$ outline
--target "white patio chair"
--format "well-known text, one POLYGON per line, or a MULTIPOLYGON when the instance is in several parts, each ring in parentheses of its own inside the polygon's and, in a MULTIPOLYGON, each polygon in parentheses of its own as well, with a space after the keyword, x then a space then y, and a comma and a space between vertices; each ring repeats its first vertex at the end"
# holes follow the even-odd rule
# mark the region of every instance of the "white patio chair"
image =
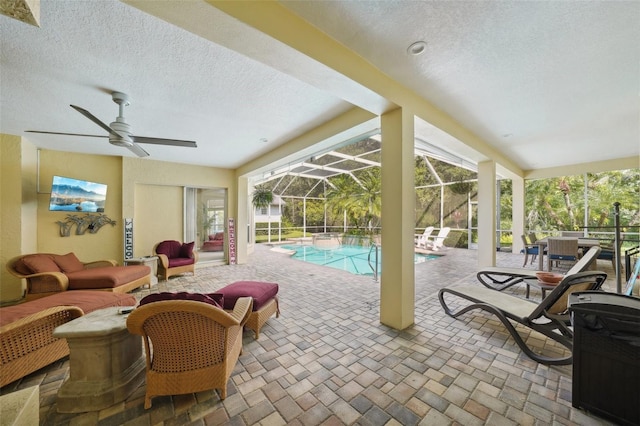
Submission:
POLYGON ((451 229, 450 227, 442 227, 436 237, 431 237, 431 240, 427 241, 426 248, 433 251, 437 251, 444 247, 444 242, 449 233, 451 229))
POLYGON ((418 248, 426 248, 427 243, 429 238, 430 238, 431 234, 434 230, 434 226, 430 226, 425 228, 424 232, 421 234, 416 234, 415 237, 415 246, 418 248))

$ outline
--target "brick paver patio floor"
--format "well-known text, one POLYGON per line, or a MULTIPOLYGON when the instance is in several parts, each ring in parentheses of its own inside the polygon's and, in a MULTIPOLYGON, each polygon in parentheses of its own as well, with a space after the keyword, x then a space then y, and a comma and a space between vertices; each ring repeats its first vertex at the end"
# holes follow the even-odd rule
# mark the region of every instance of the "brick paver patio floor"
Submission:
MULTIPOLYGON (((293 260, 264 246, 258 246, 246 265, 200 266, 195 277, 187 274, 134 293, 138 299, 153 291, 211 292, 239 279, 279 282, 281 317, 268 320, 257 341, 250 330, 245 330, 243 353, 229 382, 227 399, 221 401, 216 391, 154 398, 151 410, 143 409, 144 383, 125 401, 104 410, 79 414, 62 414, 56 412, 56 393, 69 372, 67 358, 1 389, 3 394, 35 385, 40 385, 40 423, 46 425, 217 425, 342 425, 541 425, 554 424, 607 425, 606 421, 571 406, 572 366, 551 367, 538 364, 524 356, 496 318, 478 311, 454 319, 445 315, 437 299, 438 288, 464 283, 476 283, 476 251, 447 248, 443 258, 415 265, 416 281, 415 325, 399 332, 379 322, 379 285, 372 278, 293 260)), ((498 265, 520 267, 523 256, 497 252, 498 265)), ((563 351, 562 347, 538 334, 529 339, 549 351, 563 351)), ((610 274, 609 284, 614 278, 610 263, 599 260, 598 267, 610 274)), ((510 291, 524 298, 524 286, 514 286, 510 291)), ((533 289, 532 298, 539 300, 540 294, 533 289)))

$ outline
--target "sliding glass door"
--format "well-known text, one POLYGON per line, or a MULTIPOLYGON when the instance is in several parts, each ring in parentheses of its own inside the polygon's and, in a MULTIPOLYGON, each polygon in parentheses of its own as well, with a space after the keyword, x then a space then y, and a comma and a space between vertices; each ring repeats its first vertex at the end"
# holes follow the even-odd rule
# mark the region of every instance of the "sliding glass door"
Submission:
POLYGON ((185 218, 184 227, 185 241, 195 241, 195 247, 200 253, 200 261, 213 260, 226 260, 226 244, 227 202, 227 190, 223 188, 185 188, 185 218))

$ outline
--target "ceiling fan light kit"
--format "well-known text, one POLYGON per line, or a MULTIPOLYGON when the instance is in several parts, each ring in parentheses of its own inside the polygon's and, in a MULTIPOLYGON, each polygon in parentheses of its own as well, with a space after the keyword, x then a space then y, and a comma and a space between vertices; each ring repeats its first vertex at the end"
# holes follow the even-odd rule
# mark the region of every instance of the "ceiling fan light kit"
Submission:
POLYGON ((81 134, 40 131, 28 131, 26 132, 77 136, 108 137, 110 143, 116 146, 127 148, 139 157, 146 157, 150 155, 148 152, 138 145, 140 143, 197 148, 197 143, 194 141, 135 136, 131 133, 131 127, 124 117, 124 107, 130 105, 130 100, 128 95, 121 92, 112 92, 112 100, 119 106, 119 114, 114 122, 107 125, 87 110, 83 108, 73 105, 70 106, 106 131, 108 136, 89 135, 81 134))

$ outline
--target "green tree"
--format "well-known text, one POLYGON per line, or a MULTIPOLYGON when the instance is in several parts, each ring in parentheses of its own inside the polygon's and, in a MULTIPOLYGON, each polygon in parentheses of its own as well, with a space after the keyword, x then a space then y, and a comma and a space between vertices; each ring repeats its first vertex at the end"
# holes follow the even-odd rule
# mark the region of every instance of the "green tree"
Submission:
POLYGON ((527 227, 531 229, 554 230, 572 230, 581 229, 585 212, 585 175, 587 192, 587 225, 592 228, 613 226, 613 203, 620 202, 620 222, 623 227, 640 225, 640 169, 630 169, 581 175, 565 176, 557 178, 530 180, 525 182, 525 198, 527 227))
POLYGON ((380 191, 381 185, 379 168, 363 170, 355 176, 355 179, 346 174, 336 176, 330 179, 331 186, 325 193, 328 208, 337 216, 345 212, 350 225, 356 228, 356 230, 370 229, 379 226, 381 207, 381 196, 380 191))
POLYGON ((527 226, 529 229, 564 230, 574 230, 576 225, 573 196, 581 193, 579 189, 582 184, 582 180, 580 176, 566 176, 558 178, 533 180, 525 182, 526 192, 525 203, 527 211, 527 226))

